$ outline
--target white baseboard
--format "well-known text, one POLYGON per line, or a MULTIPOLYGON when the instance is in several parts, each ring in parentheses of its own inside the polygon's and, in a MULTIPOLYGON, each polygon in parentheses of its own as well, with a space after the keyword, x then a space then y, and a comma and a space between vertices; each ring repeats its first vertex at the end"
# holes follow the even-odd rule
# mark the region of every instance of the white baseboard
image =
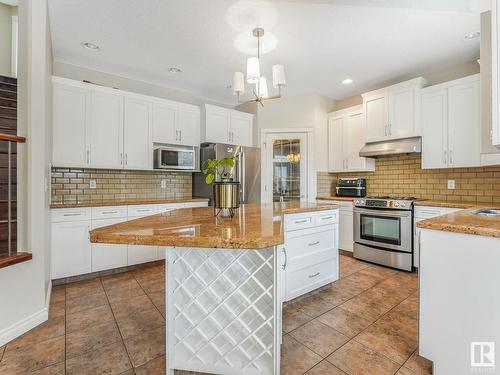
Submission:
POLYGON ((2 346, 32 329, 44 322, 48 319, 48 308, 46 307, 41 310, 29 316, 22 320, 17 322, 4 330, 0 331, 0 346, 2 346))
POLYGON ((49 309, 51 296, 52 286, 52 280, 50 280, 47 288, 46 295, 46 299, 45 306, 48 312, 49 309))

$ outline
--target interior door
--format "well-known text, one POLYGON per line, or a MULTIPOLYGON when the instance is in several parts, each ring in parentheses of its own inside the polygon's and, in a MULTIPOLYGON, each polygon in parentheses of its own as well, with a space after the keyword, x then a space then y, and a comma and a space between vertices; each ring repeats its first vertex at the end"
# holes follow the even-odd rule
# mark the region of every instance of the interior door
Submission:
POLYGON ((264 162, 266 166, 264 174, 264 190, 262 196, 265 202, 307 201, 308 197, 307 177, 307 133, 267 133, 265 139, 264 162))
POLYGON ((448 146, 448 158, 450 167, 471 167, 480 165, 480 133, 479 96, 479 81, 467 83, 448 88, 449 135, 448 146))
POLYGON ((329 165, 329 171, 334 172, 343 171, 345 167, 345 163, 343 139, 343 135, 344 123, 345 121, 343 117, 336 118, 331 118, 329 121, 328 135, 329 139, 329 153, 328 157, 329 165))
POLYGON ((389 118, 388 127, 388 133, 390 137, 397 138, 403 138, 415 135, 415 90, 412 88, 407 88, 391 91, 390 90, 388 97, 389 118))
POLYGON ((89 165, 88 142, 87 132, 88 122, 88 111, 90 104, 90 91, 86 89, 63 85, 57 83, 53 85, 53 146, 52 150, 53 164, 56 166, 69 166, 76 167, 89 165))
POLYGON ((442 168, 447 166, 447 152, 448 132, 447 89, 424 93, 421 97, 421 112, 422 134, 422 168, 442 168))
POLYGON ((125 168, 138 169, 149 169, 153 168, 152 161, 151 120, 151 103, 147 101, 139 99, 126 97, 124 101, 124 164, 125 168))
POLYGON ((363 135, 364 131, 363 114, 359 112, 351 114, 347 117, 347 122, 345 128, 345 132, 347 135, 344 145, 346 149, 347 163, 347 168, 352 171, 357 171, 365 169, 365 158, 359 156, 359 152, 364 145, 364 140, 363 135))
POLYGON ((154 143, 160 143, 171 144, 176 142, 175 132, 176 122, 176 116, 177 110, 176 106, 171 105, 168 103, 164 103, 156 102, 153 103, 152 116, 152 129, 153 127, 152 135, 154 143))
POLYGON ((387 109, 387 100, 385 92, 366 98, 364 102, 364 106, 366 125, 365 123, 366 128, 365 137, 367 142, 372 142, 381 140, 387 137, 387 126, 388 122, 387 109))
POLYGON ((108 168, 122 168, 123 164, 123 97, 117 94, 97 92, 92 92, 91 97, 90 146, 91 167, 108 168))

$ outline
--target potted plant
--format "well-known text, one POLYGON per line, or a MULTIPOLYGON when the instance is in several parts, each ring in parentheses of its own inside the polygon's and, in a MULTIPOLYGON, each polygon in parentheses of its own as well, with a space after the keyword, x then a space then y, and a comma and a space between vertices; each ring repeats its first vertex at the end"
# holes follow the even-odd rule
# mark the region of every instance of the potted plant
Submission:
POLYGON ((237 159, 237 156, 220 159, 211 159, 207 160, 204 166, 203 172, 205 175, 205 181, 208 185, 212 184, 213 186, 214 215, 216 216, 220 215, 234 217, 235 209, 239 207, 239 199, 240 183, 234 180, 234 170, 237 159))

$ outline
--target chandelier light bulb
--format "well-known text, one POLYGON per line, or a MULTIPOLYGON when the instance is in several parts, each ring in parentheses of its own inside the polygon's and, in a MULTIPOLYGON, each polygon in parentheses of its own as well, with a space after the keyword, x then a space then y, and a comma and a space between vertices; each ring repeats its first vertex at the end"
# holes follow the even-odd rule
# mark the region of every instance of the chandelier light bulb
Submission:
POLYGON ((256 57, 249 57, 247 61, 247 82, 251 84, 255 84, 259 82, 260 74, 260 68, 259 59, 256 57))

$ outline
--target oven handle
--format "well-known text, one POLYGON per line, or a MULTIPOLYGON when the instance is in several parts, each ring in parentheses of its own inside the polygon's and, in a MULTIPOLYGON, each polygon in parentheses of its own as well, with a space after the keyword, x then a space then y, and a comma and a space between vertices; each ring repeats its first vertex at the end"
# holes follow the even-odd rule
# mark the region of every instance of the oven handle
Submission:
POLYGON ((355 207, 354 209, 354 213, 358 213, 369 214, 375 216, 397 217, 410 217, 412 212, 408 211, 388 210, 380 210, 366 209, 355 207))

